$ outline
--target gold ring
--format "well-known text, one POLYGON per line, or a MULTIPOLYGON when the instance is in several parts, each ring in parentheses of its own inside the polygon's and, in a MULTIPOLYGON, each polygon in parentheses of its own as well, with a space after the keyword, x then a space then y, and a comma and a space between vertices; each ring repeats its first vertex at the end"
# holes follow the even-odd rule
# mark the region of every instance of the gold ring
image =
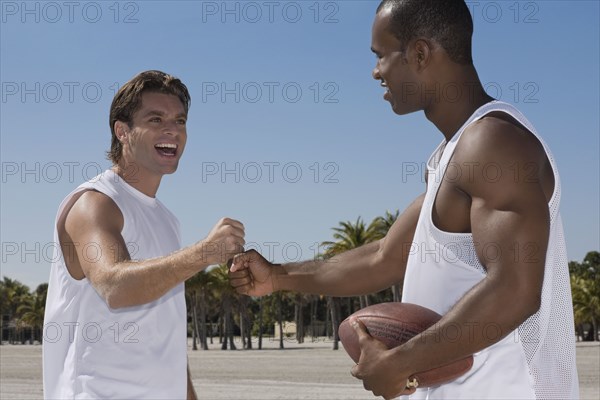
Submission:
POLYGON ((418 388, 419 384, 419 383, 416 377, 411 378, 413 379, 407 379, 406 387, 407 389, 418 388))

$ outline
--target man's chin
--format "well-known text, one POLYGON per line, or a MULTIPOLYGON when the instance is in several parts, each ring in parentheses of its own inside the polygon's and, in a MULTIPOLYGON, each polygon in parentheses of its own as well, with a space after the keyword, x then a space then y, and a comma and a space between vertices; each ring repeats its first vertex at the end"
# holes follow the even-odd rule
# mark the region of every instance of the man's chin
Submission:
POLYGON ((405 115, 410 114, 418 110, 412 109, 408 107, 404 104, 400 102, 395 102, 391 99, 390 104, 393 112, 398 115, 405 115))
POLYGON ((405 115, 410 113, 400 107, 397 106, 397 103, 391 102, 390 103, 391 107, 393 112, 397 115, 405 115))
POLYGON ((161 169, 161 173, 164 175, 168 175, 172 174, 176 172, 178 168, 178 161, 177 163, 169 165, 163 165, 163 167, 161 169))

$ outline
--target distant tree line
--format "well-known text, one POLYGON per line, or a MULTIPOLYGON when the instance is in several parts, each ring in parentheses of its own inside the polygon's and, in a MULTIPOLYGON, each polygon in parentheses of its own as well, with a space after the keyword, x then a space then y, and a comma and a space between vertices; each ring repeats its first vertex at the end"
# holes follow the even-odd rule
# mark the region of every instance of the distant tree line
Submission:
MULTIPOLYGON (((261 298, 253 298, 237 294, 230 286, 226 265, 220 265, 197 274, 186 282, 186 297, 188 308, 188 329, 194 349, 209 349, 208 345, 218 339, 222 349, 251 349, 255 346, 261 350, 264 337, 278 337, 280 349, 285 347, 285 340, 295 340, 302 344, 306 338, 330 337, 334 350, 338 348, 337 328, 345 317, 366 306, 382 302, 401 301, 401 288, 398 284, 380 292, 364 296, 343 298, 312 295, 290 292, 280 292, 261 298), (293 330, 288 329, 293 321, 293 330)), ((42 342, 47 284, 41 284, 32 293, 27 286, 5 276, 0 283, 0 342, 17 343, 42 342)), ((569 265, 575 321, 574 330, 582 341, 599 341, 598 331, 600 320, 600 252, 591 250, 580 263, 572 260, 569 265)), ((317 257, 326 259, 343 252, 383 238, 398 216, 397 211, 375 218, 368 226, 360 217, 354 222, 340 222, 338 226, 333 228, 333 240, 321 243, 325 251, 317 257)))
POLYGON ((586 341, 595 341, 599 340, 599 336, 598 332, 600 320, 600 253, 597 251, 590 251, 586 255, 581 263, 573 261, 569 262, 569 268, 573 301, 574 314, 576 329, 579 337, 586 341))

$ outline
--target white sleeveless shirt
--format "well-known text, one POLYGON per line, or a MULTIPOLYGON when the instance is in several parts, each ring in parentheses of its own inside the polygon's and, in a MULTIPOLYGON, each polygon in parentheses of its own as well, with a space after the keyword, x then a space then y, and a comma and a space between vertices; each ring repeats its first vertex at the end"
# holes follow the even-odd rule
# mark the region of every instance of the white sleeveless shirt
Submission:
MULTIPOLYGON (((558 172, 552 154, 526 118, 511 105, 496 100, 479 108, 445 146, 442 142, 428 162, 428 187, 418 222, 406 270, 402 301, 422 305, 443 315, 447 313, 459 299, 475 285, 485 278, 486 270, 477 257, 472 234, 444 232, 436 227, 432 219, 432 209, 439 188, 461 135, 468 126, 491 112, 498 111, 509 114, 533 134, 542 144, 553 170, 555 186, 553 194, 548 205, 550 216, 550 233, 545 266, 541 305, 540 309, 509 335, 495 344, 475 354, 473 368, 466 374, 454 381, 438 387, 418 389, 409 399, 579 399, 578 379, 575 360, 575 340, 572 303, 567 258, 559 207, 561 188, 558 172)), ((490 328, 489 335, 495 335, 498 331, 490 328)), ((515 303, 506 307, 519 307, 515 303)))
MULTIPOLYGON (((57 229, 55 224, 55 250, 51 267, 44 323, 43 360, 44 396, 48 399, 142 399, 185 399, 187 394, 187 347, 186 308, 183 282, 159 299, 144 305, 111 310, 86 278, 77 281, 69 274, 61 251, 57 229)), ((75 195, 87 190, 94 190, 109 196, 123 213, 124 225, 121 233, 127 245, 131 258, 139 260, 164 256, 180 248, 179 221, 159 200, 147 196, 130 186, 109 169, 90 181, 83 184, 65 198, 58 209, 57 222, 75 195)), ((100 246, 90 243, 85 245, 84 254, 92 261, 99 256, 100 246)))

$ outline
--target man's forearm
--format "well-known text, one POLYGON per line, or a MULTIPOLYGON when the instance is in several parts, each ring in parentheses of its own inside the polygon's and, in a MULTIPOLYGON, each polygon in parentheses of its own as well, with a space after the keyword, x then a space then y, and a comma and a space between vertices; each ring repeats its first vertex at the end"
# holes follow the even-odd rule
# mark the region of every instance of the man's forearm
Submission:
POLYGON ((167 256, 139 261, 128 260, 117 263, 109 267, 110 272, 105 272, 102 277, 95 283, 111 308, 119 308, 145 304, 158 299, 174 287, 210 265, 208 259, 197 252, 188 247, 167 256))
POLYGON ((527 288, 512 284, 508 281, 498 282, 486 278, 465 295, 438 323, 415 337, 405 345, 397 348, 397 358, 411 373, 415 373, 444 365, 480 351, 498 342, 512 332, 532 314, 537 310, 535 302, 527 293, 527 288))
POLYGON ((273 282, 275 290, 287 290, 315 294, 322 294, 341 297, 348 296, 362 295, 379 291, 389 287, 390 277, 394 275, 393 266, 383 266, 383 258, 379 256, 380 246, 380 240, 343 253, 326 260, 317 260, 298 263, 288 263, 275 267, 273 282))

